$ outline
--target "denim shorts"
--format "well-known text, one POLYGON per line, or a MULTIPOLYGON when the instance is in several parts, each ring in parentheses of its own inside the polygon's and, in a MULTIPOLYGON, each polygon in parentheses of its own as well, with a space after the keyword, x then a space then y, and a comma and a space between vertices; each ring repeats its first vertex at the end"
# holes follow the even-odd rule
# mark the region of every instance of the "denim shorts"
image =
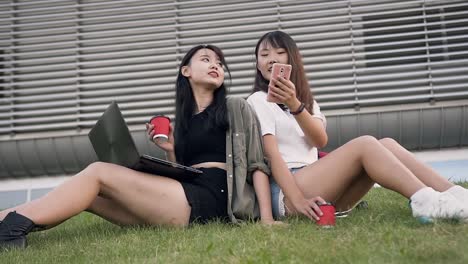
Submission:
MULTIPOLYGON (((283 192, 273 178, 270 178, 270 185, 272 204, 272 210, 274 219, 278 220, 279 219, 283 218, 285 215, 284 194, 283 192)), ((299 167, 301 168, 291 168, 289 169, 293 175, 298 171, 304 167, 299 167)))

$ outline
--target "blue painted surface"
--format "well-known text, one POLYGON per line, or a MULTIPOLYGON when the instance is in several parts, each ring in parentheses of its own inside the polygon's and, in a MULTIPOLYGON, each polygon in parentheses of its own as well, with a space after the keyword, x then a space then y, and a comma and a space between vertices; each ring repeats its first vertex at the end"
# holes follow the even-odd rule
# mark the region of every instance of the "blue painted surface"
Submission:
POLYGON ((453 182, 468 182, 468 160, 451 160, 449 161, 442 161, 432 162, 428 163, 429 165, 446 178, 453 182))
POLYGON ((0 209, 10 208, 21 204, 27 201, 27 190, 22 189, 24 190, 5 191, 1 191, 0 194, 0 209))
POLYGON ((31 192, 31 200, 33 200, 39 198, 43 196, 52 190, 54 188, 36 188, 38 189, 33 189, 31 192))

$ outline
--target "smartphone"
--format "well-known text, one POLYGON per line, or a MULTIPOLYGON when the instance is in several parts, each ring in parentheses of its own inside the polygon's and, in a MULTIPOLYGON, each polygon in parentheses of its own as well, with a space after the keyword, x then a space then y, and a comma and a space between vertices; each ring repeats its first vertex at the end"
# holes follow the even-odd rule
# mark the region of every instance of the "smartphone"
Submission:
MULTIPOLYGON (((272 69, 269 86, 273 86, 273 84, 272 80, 275 79, 275 80, 281 77, 285 78, 285 79, 289 80, 290 78, 292 67, 291 65, 287 64, 274 63, 272 67, 272 69)), ((271 95, 268 89, 267 97, 267 101, 269 102, 280 103, 271 95)))

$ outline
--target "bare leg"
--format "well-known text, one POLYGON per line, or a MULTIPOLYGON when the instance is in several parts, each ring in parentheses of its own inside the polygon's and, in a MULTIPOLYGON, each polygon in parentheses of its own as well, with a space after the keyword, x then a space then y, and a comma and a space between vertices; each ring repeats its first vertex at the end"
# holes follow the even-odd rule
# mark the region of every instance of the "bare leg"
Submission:
MULTIPOLYGON (((374 138, 370 136, 363 136, 352 140, 316 162, 302 169, 295 174, 296 183, 307 198, 311 198, 317 196, 322 196, 325 200, 334 201, 342 197, 339 203, 346 204, 350 204, 353 202, 343 200, 348 196, 352 196, 352 200, 360 199, 361 192, 353 191, 357 195, 345 194, 349 187, 362 175, 363 169, 367 174, 371 180, 387 188, 395 191, 403 195, 408 198, 417 191, 426 186, 388 150, 374 138)), ((289 208, 293 208, 289 201, 285 200, 286 204, 289 208)))
POLYGON ((345 191, 338 199, 334 201, 337 211, 343 211, 347 210, 351 208, 374 186, 375 182, 364 172, 360 175, 359 175, 355 181, 351 183, 349 187, 345 191))
MULTIPOLYGON (((120 225, 134 225, 143 224, 142 220, 138 218, 132 214, 127 210, 120 205, 113 201, 109 199, 98 196, 86 210, 87 211, 94 214, 99 216, 115 224, 120 225)), ((0 220, 3 220, 9 212, 16 211, 21 211, 28 204, 23 204, 18 206, 17 206, 0 212, 0 220)), ((46 229, 52 228, 54 226, 61 223, 57 223, 54 225, 49 225, 46 229)))
MULTIPOLYGON (((127 210, 112 200, 108 199, 98 196, 86 211, 90 212, 103 218, 114 224, 122 226, 133 225, 141 225, 145 224, 144 221, 138 218, 127 210)), ((63 222, 58 222, 51 225, 43 226, 37 230, 43 230, 50 229, 62 223, 63 222)), ((10 211, 22 210, 20 208, 26 205, 21 205, 14 208, 9 209, 4 211, 5 216, 10 211)))
POLYGON ((21 205, 7 209, 4 210, 0 212, 0 221, 1 221, 5 218, 8 213, 13 211, 17 211, 19 208, 24 207, 25 204, 23 204, 21 205))
POLYGON ((101 217, 113 223, 121 226, 132 225, 144 225, 145 223, 144 221, 133 214, 120 205, 113 201, 113 200, 101 197, 98 196, 86 211, 92 213, 101 217))
MULTIPOLYGON (((134 217, 141 220, 147 224, 166 224, 179 226, 188 224, 190 209, 182 187, 179 182, 168 178, 145 174, 116 165, 97 162, 90 165, 84 170, 43 197, 18 207, 17 212, 33 220, 36 224, 49 226, 63 221, 89 208, 98 196, 102 195, 120 205, 134 217)), ((126 219, 117 219, 124 221, 126 219)))
POLYGON ((436 190, 441 192, 445 191, 454 185, 426 164, 416 159, 416 157, 410 152, 401 146, 398 142, 391 138, 385 138, 378 141, 383 145, 397 157, 411 172, 427 186, 431 187, 436 190))

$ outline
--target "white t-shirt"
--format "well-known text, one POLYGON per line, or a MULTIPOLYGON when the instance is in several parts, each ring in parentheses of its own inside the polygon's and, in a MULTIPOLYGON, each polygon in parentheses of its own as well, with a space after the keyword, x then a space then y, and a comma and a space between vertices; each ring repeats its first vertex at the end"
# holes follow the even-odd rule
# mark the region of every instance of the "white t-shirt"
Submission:
MULTIPOLYGON (((318 157, 317 148, 308 144, 305 137, 304 133, 295 119, 295 117, 287 110, 282 110, 276 103, 266 102, 267 93, 259 91, 248 97, 247 101, 255 111, 259 120, 261 127, 262 136, 269 134, 275 135, 278 145, 279 151, 284 160, 287 164, 288 168, 296 168, 305 166, 317 161, 318 157)), ((315 100, 313 106, 314 113, 313 117, 321 120, 326 127, 326 120, 324 115, 320 112, 320 108, 315 100)))

